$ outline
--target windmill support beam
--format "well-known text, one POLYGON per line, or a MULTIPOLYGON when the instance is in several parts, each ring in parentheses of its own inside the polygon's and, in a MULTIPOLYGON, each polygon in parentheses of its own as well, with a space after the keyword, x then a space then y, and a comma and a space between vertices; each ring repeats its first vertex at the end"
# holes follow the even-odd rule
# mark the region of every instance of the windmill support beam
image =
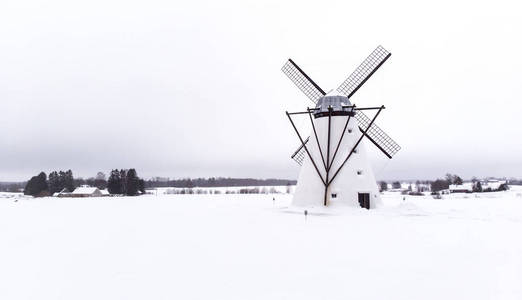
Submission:
POLYGON ((376 110, 383 109, 387 108, 383 106, 375 107, 368 107, 358 108, 354 108, 356 107, 355 105, 347 106, 343 105, 342 108, 353 108, 355 110, 376 110))
POLYGON ((362 140, 367 134, 368 131, 384 107, 385 106, 381 106, 371 121, 366 129, 361 135, 361 136, 356 143, 352 148, 350 152, 346 158, 335 173, 334 174, 329 182, 327 182, 327 186, 329 186, 333 181, 344 166, 362 140))
POLYGON ((385 106, 382 106, 378 107, 374 107, 360 108, 356 110, 378 110, 385 109, 385 106))
MULTIPOLYGON (((334 154, 332 158, 332 165, 337 153, 344 136, 347 127, 351 118, 351 114, 349 114, 347 120, 343 129, 342 133, 335 150, 334 154)), ((355 108, 355 105, 354 105, 350 107, 352 107, 352 113, 355 108)), ((331 168, 331 165, 330 166, 331 168)))
POLYGON ((306 145, 301 136, 290 115, 290 113, 286 112, 287 116, 291 123, 298 137, 301 142, 302 148, 303 146, 314 167, 317 173, 324 185, 326 185, 327 184, 325 180, 323 178, 316 164, 306 146, 306 145))
MULTIPOLYGON (((295 112, 291 113, 285 112, 288 114, 286 115, 290 115, 305 114, 310 114, 310 111, 305 111, 301 112, 295 112)), ((311 108, 310 110, 312 110, 311 108)))
MULTIPOLYGON (((308 109, 307 107, 308 113, 313 130, 314 134, 317 144, 317 145, 319 149, 323 164, 326 170, 328 168, 324 158, 324 156, 319 142, 316 130, 312 117, 309 107, 308 109)), ((328 180, 327 178, 326 181, 328 180)))
POLYGON ((327 148, 327 164, 325 167, 326 174, 324 198, 324 206, 327 206, 328 198, 328 189, 329 185, 328 182, 329 178, 330 160, 330 148, 331 128, 331 124, 332 108, 331 106, 327 108, 329 112, 328 119, 328 127, 327 148))

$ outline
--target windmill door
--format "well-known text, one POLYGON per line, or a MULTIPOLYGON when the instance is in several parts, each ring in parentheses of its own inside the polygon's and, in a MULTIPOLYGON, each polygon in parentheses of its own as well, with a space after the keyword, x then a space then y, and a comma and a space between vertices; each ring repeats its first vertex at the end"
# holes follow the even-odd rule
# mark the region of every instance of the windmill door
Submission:
POLYGON ((358 193, 358 199, 359 203, 362 208, 370 209, 370 194, 368 193, 358 193))

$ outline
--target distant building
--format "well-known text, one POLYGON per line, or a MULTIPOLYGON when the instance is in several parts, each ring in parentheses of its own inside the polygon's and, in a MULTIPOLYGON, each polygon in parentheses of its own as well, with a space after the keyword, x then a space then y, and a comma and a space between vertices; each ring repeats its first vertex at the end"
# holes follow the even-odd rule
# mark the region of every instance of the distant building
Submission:
POLYGON ((53 195, 53 197, 66 197, 70 195, 71 194, 69 190, 67 188, 63 188, 60 192, 55 192, 53 195))
POLYGON ((412 190, 412 183, 406 182, 401 182, 401 190, 404 191, 412 190))
POLYGON ((488 179, 490 180, 481 181, 482 190, 484 191, 489 190, 494 191, 499 189, 501 185, 506 184, 507 182, 506 180, 488 179))
POLYGON ((466 182, 460 185, 454 185, 456 184, 449 185, 449 191, 452 193, 464 193, 473 192, 473 183, 471 182, 466 182))
POLYGON ((98 197, 103 195, 103 194, 98 188, 89 186, 87 185, 82 185, 74 190, 70 195, 72 197, 98 197))

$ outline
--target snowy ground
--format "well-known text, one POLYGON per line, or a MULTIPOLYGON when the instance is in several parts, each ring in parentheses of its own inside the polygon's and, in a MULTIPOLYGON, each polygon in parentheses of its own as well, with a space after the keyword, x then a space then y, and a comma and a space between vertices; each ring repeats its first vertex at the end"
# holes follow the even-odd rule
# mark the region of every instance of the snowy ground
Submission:
POLYGON ((407 196, 405 202, 399 194, 388 193, 383 196, 384 206, 375 210, 351 209, 312 213, 306 220, 299 210, 287 208, 291 195, 246 195, 234 194, 204 195, 152 195, 124 198, 45 198, 41 199, 0 197, 0 299, 284 299, 522 299, 522 191, 513 190, 502 193, 448 195, 441 200, 424 197, 407 196))

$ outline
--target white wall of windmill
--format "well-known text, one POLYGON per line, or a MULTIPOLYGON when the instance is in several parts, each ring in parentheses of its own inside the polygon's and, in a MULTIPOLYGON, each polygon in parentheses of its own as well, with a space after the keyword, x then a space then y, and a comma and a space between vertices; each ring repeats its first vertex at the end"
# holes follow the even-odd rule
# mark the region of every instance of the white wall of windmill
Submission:
MULTIPOLYGON (((328 206, 345 205, 359 207, 358 193, 370 193, 370 207, 374 208, 380 204, 381 200, 374 174, 366 152, 364 137, 355 152, 346 163, 330 185, 328 193, 328 206)), ((306 155, 300 172, 292 204, 298 206, 322 206, 324 201, 324 186, 308 156, 306 155)), ((356 119, 352 116, 331 167, 329 174, 330 178, 334 175, 362 134, 359 129, 356 119)), ((331 121, 330 152, 330 160, 332 158, 347 120, 347 116, 332 116, 331 121)), ((314 120, 319 142, 326 161, 328 138, 328 117, 322 117, 314 120)), ((310 135, 310 142, 306 145, 324 180, 326 177, 326 172, 313 131, 310 135)))

